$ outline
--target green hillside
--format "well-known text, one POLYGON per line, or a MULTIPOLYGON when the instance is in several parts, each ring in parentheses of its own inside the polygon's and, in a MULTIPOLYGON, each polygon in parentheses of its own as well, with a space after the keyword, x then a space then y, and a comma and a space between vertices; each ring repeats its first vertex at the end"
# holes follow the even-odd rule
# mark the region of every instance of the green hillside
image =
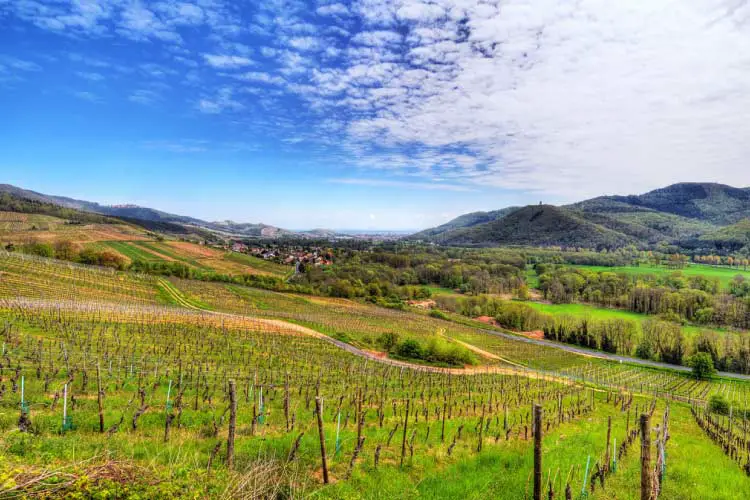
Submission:
POLYGON ((591 247, 616 247, 636 243, 636 239, 625 234, 588 220, 579 214, 563 208, 548 205, 522 207, 502 219, 472 227, 459 229, 444 233, 435 238, 438 242, 450 245, 485 246, 510 245, 521 245, 540 246, 563 245, 591 247))

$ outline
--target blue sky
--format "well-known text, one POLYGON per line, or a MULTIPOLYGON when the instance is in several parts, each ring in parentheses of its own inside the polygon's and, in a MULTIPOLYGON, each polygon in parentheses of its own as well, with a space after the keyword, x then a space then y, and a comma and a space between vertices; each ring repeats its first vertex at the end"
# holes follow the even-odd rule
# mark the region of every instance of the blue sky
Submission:
POLYGON ((216 0, 157 1, 119 0, 0 0, 0 181, 43 192, 107 203, 129 202, 212 220, 260 221, 284 227, 416 229, 435 225, 462 213, 544 201, 560 203, 602 194, 640 192, 678 181, 712 181, 750 185, 750 8, 747 2, 723 0, 605 2, 537 0, 365 0, 343 1, 265 0, 248 2, 216 0))

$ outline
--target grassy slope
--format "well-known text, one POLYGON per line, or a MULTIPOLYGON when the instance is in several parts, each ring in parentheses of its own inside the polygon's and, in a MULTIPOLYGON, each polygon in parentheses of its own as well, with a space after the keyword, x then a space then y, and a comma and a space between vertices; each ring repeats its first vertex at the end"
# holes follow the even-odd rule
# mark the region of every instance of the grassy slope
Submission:
MULTIPOLYGON (((455 461, 440 466, 428 457, 409 461, 403 470, 391 468, 374 471, 371 464, 364 465, 350 481, 319 490, 315 497, 345 499, 365 497, 375 499, 408 498, 515 499, 524 497, 524 490, 530 496, 531 485, 527 484, 529 472, 534 467, 531 442, 521 441, 501 442, 496 446, 488 446, 479 456, 464 448, 455 461)), ((690 499, 739 499, 750 487, 750 479, 706 437, 694 422, 687 406, 672 405, 670 423, 672 438, 667 446, 667 473, 661 498, 673 500, 690 499)), ((576 499, 580 494, 586 460, 590 454, 592 467, 603 454, 607 428, 606 417, 613 416, 612 437, 619 442, 626 433, 627 416, 603 401, 603 395, 599 394, 596 411, 583 419, 569 423, 545 436, 543 443, 543 467, 545 484, 550 472, 563 482, 573 467, 571 486, 576 499)), ((608 478, 605 490, 598 489, 592 499, 638 499, 640 482, 640 441, 636 440, 616 472, 608 478)), ((660 403, 653 420, 659 421, 664 408, 660 403)), ((557 498, 562 498, 561 489, 558 485, 557 498)), ((635 416, 631 415, 630 426, 634 425, 635 416)))
POLYGON ((149 262, 153 262, 162 260, 156 255, 142 249, 130 242, 118 241, 107 241, 102 243, 118 253, 122 254, 132 261, 135 260, 141 260, 149 262))
MULTIPOLYGON (((733 461, 724 455, 720 447, 712 442, 700 429, 694 421, 688 407, 681 405, 672 405, 671 409, 670 430, 671 438, 666 447, 667 470, 662 492, 659 498, 666 500, 701 500, 705 499, 726 500, 746 498, 750 488, 750 480, 733 461)), ((606 490, 598 492, 594 498, 600 499, 639 500, 638 487, 640 483, 639 457, 640 451, 638 447, 631 450, 618 473, 608 481, 606 490)))
POLYGON ((235 262, 260 271, 273 275, 282 276, 289 274, 293 270, 290 266, 286 266, 245 254, 234 252, 230 252, 225 255, 225 259, 230 261, 235 262))
MULTIPOLYGON (((107 247, 126 257, 131 261, 137 259, 149 262, 170 261, 175 261, 203 271, 213 271, 223 274, 257 274, 284 277, 291 272, 293 268, 245 255, 231 252, 227 253, 216 252, 216 256, 199 257, 194 251, 173 246, 165 242, 149 241, 106 241, 88 245, 96 245, 95 249, 101 249, 102 246, 107 247)), ((197 249, 200 245, 194 244, 197 249)))

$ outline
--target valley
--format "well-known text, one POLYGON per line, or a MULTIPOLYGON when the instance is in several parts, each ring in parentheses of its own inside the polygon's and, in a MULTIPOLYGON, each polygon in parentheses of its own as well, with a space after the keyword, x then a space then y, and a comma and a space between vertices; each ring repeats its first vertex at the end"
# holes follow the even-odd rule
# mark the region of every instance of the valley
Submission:
POLYGON ((526 495, 533 463, 532 405, 542 405, 545 492, 586 491, 590 498, 637 498, 640 478, 639 457, 618 451, 617 466, 608 450, 622 442, 639 443, 636 421, 641 414, 670 427, 670 441, 655 444, 668 447, 670 460, 661 498, 686 498, 698 492, 729 499, 750 486, 746 450, 725 455, 697 423, 719 418, 744 431, 748 424, 750 381, 743 352, 748 329, 732 324, 743 318, 719 316, 722 302, 740 300, 738 275, 745 275, 741 257, 731 266, 687 263, 671 254, 620 248, 606 253, 545 247, 462 248, 421 246, 407 240, 386 242, 327 242, 326 263, 282 264, 287 255, 318 255, 321 242, 208 238, 157 231, 131 221, 110 220, 71 225, 88 212, 71 211, 68 217, 5 211, 0 258, 0 319, 3 323, 2 457, 6 467, 0 489, 5 494, 85 491, 87 495, 182 497, 189 490, 203 497, 245 495, 250 480, 256 495, 391 498, 526 495), (659 293, 663 310, 634 311, 632 294, 659 293), (721 467, 722 473, 710 479, 693 475, 692 456, 721 467), (691 359, 706 352, 713 372, 696 376, 691 359), (326 444, 326 465, 321 465, 321 442, 326 444), (237 251, 255 248, 264 258, 237 251), (713 306, 713 318, 696 311, 713 306), (687 299, 700 301, 700 307, 688 307, 687 299), (66 449, 75 438, 75 455, 66 449), (446 480, 461 473, 461 482, 446 480))

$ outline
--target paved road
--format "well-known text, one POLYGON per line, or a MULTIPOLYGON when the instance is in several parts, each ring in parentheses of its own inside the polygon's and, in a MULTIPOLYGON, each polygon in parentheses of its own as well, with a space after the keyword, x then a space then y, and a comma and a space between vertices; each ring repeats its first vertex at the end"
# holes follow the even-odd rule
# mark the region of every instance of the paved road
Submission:
MULTIPOLYGON (((602 359, 633 364, 648 367, 662 369, 668 369, 681 372, 691 372, 691 369, 688 367, 624 356, 586 349, 570 345, 542 339, 537 339, 498 331, 482 329, 481 332, 515 341, 545 346, 577 354, 581 354, 602 359)), ((718 372, 718 375, 724 377, 750 381, 750 375, 746 375, 726 372, 718 372)))

